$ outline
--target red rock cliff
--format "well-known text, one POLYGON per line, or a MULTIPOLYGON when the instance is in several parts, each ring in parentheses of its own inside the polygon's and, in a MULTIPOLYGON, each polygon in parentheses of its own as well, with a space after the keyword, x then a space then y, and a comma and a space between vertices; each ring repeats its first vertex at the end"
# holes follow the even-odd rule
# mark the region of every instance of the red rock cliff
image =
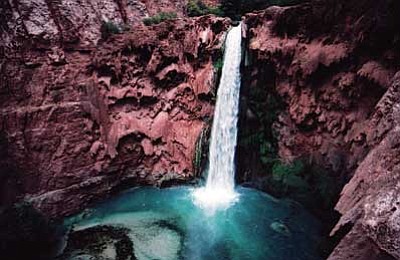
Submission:
POLYGON ((5 1, 0 6, 6 22, 2 26, 2 36, 1 51, 4 56, 1 61, 0 114, 1 145, 2 157, 0 162, 2 183, 1 192, 3 203, 22 196, 31 200, 44 212, 58 216, 70 213, 82 207, 97 197, 102 197, 125 183, 157 184, 170 179, 187 179, 194 176, 195 145, 203 129, 207 126, 213 111, 213 100, 216 76, 213 62, 220 57, 224 36, 229 24, 224 18, 204 17, 190 20, 179 19, 148 28, 136 21, 154 6, 164 7, 151 2, 121 1, 72 1, 68 4, 60 1, 5 1), (107 40, 101 39, 100 27, 103 20, 116 22, 125 21, 129 30, 112 36, 107 40))
MULTIPOLYGON (((212 112, 216 74, 211 63, 221 56, 222 37, 228 26, 227 20, 207 17, 190 20, 181 19, 146 28, 140 23, 142 18, 160 11, 176 11, 181 18, 184 13, 184 1, 155 0, 151 1, 107 0, 64 1, 50 0, 32 1, 22 0, 0 2, 1 20, 0 67, 1 73, 0 96, 0 191, 2 203, 18 197, 30 198, 44 212, 57 216, 67 214, 125 184, 154 184, 170 179, 187 179, 194 175, 193 163, 196 143, 212 112), (111 21, 117 24, 127 24, 130 30, 106 40, 100 38, 102 21, 111 21)), ((351 0, 347 1, 324 0, 298 6, 282 8, 274 7, 245 17, 245 36, 248 42, 248 69, 251 73, 249 88, 264 87, 277 93, 284 102, 286 108, 280 112, 272 128, 279 134, 278 151, 281 158, 288 161, 298 157, 305 157, 332 170, 343 183, 348 181, 335 208, 343 215, 332 233, 349 229, 328 259, 400 259, 400 246, 399 113, 400 25, 397 16, 400 9, 396 1, 351 0)))
MULTIPOLYGON (((400 246, 399 165, 400 152, 398 148, 399 136, 398 108, 400 104, 399 79, 399 21, 396 17, 400 9, 399 4, 392 1, 315 1, 310 4, 285 8, 273 7, 261 12, 247 15, 245 19, 249 52, 248 56, 249 88, 265 88, 277 93, 284 103, 285 108, 280 112, 273 127, 278 136, 278 151, 281 158, 288 161, 301 157, 332 170, 342 182, 350 181, 343 190, 336 209, 343 215, 332 234, 340 230, 349 230, 328 259, 400 259, 400 246)), ((254 111, 248 111, 246 115, 252 115, 254 111)))

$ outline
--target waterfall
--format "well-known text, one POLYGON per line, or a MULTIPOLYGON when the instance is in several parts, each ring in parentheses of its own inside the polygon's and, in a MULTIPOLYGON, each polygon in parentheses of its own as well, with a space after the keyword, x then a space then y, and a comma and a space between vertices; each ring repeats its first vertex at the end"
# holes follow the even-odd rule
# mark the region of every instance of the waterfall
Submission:
POLYGON ((239 198, 235 190, 235 185, 234 181, 235 167, 234 161, 237 138, 237 128, 240 88, 240 74, 241 52, 241 23, 237 26, 232 28, 228 33, 225 43, 225 49, 221 80, 218 89, 212 129, 209 153, 209 166, 207 179, 205 187, 194 190, 194 202, 201 207, 210 209, 213 211, 218 208, 227 208, 239 198))

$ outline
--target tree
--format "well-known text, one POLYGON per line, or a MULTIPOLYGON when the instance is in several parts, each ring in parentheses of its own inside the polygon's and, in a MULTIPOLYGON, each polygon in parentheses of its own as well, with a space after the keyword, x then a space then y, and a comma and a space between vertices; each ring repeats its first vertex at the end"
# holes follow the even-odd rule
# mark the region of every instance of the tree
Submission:
POLYGON ((241 12, 242 0, 222 0, 221 3, 221 8, 225 15, 226 16, 227 16, 234 20, 240 20, 241 12))

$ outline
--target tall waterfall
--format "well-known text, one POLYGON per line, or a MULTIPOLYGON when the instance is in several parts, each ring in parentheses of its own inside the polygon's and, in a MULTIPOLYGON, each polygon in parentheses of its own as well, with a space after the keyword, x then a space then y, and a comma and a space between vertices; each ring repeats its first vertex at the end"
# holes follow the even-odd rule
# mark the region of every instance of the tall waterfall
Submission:
POLYGON ((241 39, 241 23, 239 26, 233 27, 228 33, 225 44, 224 63, 223 62, 222 74, 218 90, 213 122, 209 154, 209 167, 207 181, 205 187, 196 189, 194 193, 195 203, 201 207, 210 209, 213 211, 218 208, 226 208, 238 198, 235 188, 234 178, 235 170, 234 158, 237 140, 237 128, 240 88, 241 39))

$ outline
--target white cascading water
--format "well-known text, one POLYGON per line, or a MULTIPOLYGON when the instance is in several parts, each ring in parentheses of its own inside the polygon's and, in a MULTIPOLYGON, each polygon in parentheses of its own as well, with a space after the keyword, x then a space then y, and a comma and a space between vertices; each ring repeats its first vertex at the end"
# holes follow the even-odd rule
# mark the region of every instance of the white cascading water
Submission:
POLYGON ((228 33, 225 44, 225 48, 224 59, 221 78, 217 94, 217 98, 214 115, 209 153, 209 170, 206 185, 194 191, 194 200, 195 204, 212 212, 219 208, 227 208, 238 199, 238 195, 235 191, 235 184, 234 180, 235 168, 234 160, 237 138, 237 127, 240 91, 240 74, 241 52, 241 23, 237 26, 232 28, 228 33))

